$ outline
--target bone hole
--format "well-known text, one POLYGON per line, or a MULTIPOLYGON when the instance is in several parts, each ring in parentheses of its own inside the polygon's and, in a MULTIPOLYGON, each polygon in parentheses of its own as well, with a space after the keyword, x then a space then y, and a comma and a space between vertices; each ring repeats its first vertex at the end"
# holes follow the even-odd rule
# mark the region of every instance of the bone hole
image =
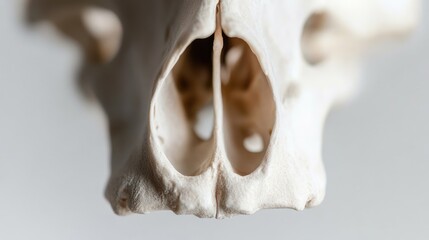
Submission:
POLYGON ((268 147, 275 119, 275 105, 271 88, 257 58, 250 48, 243 40, 236 38, 229 38, 224 35, 224 50, 222 56, 222 94, 224 110, 224 121, 223 128, 226 152, 229 160, 235 172, 241 175, 247 175, 253 172, 263 161, 268 147))
POLYGON ((262 152, 264 149, 264 144, 263 139, 261 135, 255 133, 255 134, 252 135, 244 139, 243 144, 246 150, 250 152, 255 153, 262 152))
POLYGON ((213 37, 196 40, 190 44, 180 57, 178 61, 164 83, 156 101, 155 110, 156 115, 154 123, 159 142, 167 158, 177 170, 184 175, 191 176, 199 175, 207 168, 210 162, 213 151, 213 128, 214 122, 212 86, 212 61, 213 37))
POLYGON ((213 102, 211 102, 205 106, 200 110, 197 112, 195 122, 193 128, 194 131, 197 136, 198 137, 203 140, 209 140, 213 133, 214 125, 214 109, 213 102))
POLYGON ((106 9, 100 8, 91 7, 84 10, 82 14, 82 19, 85 26, 87 30, 92 37, 94 41, 93 46, 89 49, 90 53, 90 59, 96 62, 103 63, 107 62, 114 58, 118 51, 121 43, 122 37, 122 26, 119 19, 116 14, 111 11, 106 9))
POLYGON ((327 57, 330 48, 335 46, 330 46, 333 41, 332 37, 334 36, 330 31, 328 15, 322 12, 312 13, 304 25, 301 39, 301 43, 302 53, 305 60, 311 65, 316 65, 322 63, 327 57))

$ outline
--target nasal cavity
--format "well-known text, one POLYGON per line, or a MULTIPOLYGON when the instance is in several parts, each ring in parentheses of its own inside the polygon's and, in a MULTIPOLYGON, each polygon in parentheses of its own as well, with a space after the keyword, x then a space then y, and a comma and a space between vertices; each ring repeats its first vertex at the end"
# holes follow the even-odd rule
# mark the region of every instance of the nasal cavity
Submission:
POLYGON ((210 164, 214 146, 213 139, 214 118, 212 84, 212 66, 213 36, 205 39, 199 39, 192 42, 183 53, 165 81, 156 100, 155 108, 153 112, 156 135, 165 155, 178 172, 184 175, 193 176, 201 174, 210 164))
POLYGON ((227 156, 235 172, 241 175, 247 175, 255 171, 265 158, 275 120, 275 105, 272 91, 267 79, 257 58, 248 45, 242 39, 224 37, 224 50, 222 56, 222 94, 224 110, 224 123, 223 128, 227 156))

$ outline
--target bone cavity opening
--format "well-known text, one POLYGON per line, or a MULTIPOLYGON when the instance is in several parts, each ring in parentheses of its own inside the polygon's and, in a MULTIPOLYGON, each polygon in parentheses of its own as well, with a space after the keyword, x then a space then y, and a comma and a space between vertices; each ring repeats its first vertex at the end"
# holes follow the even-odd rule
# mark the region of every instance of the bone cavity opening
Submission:
POLYGON ((193 129, 195 133, 200 139, 205 140, 209 140, 213 133, 215 116, 214 115, 214 110, 213 103, 211 102, 205 106, 197 113, 196 118, 193 129))
POLYGON ((328 15, 322 12, 318 12, 310 15, 305 23, 301 39, 301 47, 303 56, 307 63, 311 65, 315 65, 319 64, 324 61, 327 57, 330 49, 332 49, 333 38, 333 34, 330 32, 328 15))
POLYGON ((224 48, 222 60, 222 68, 224 72, 221 74, 222 78, 222 94, 224 110, 224 119, 223 130, 225 142, 225 147, 228 159, 236 173, 242 175, 247 175, 251 173, 261 164, 264 159, 274 125, 275 117, 275 107, 273 95, 270 86, 257 58, 245 41, 237 38, 232 38, 224 37, 224 48))
POLYGON ((212 56, 213 36, 206 39, 198 39, 192 42, 183 53, 165 81, 159 94, 156 100, 154 121, 157 137, 165 155, 174 167, 183 175, 192 176, 198 175, 204 171, 210 163, 214 145, 213 140, 213 128, 214 122, 212 84, 212 56))
POLYGON ((122 37, 122 26, 120 21, 116 14, 109 10, 101 8, 92 7, 84 10, 82 15, 82 19, 85 26, 88 31, 97 42, 98 62, 107 62, 115 57, 119 49, 121 43, 122 37))
POLYGON ((262 136, 258 134, 252 134, 252 135, 244 139, 243 144, 247 151, 254 153, 262 152, 264 149, 264 144, 262 136))

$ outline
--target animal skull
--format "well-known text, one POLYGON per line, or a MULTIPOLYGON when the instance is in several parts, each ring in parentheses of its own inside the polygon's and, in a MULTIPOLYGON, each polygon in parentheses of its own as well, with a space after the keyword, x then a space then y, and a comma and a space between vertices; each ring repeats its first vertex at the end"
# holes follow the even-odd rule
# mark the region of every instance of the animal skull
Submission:
POLYGON ((106 0, 31 0, 29 8, 29 20, 49 19, 61 31, 79 43, 85 51, 85 58, 81 78, 83 84, 90 87, 103 106, 108 117, 112 144, 111 177, 105 194, 117 214, 146 213, 151 211, 169 209, 178 214, 193 214, 197 216, 222 218, 240 214, 251 214, 262 208, 293 208, 299 210, 319 204, 324 199, 326 178, 321 158, 322 132, 325 117, 332 106, 350 95, 355 87, 359 58, 363 48, 378 37, 406 33, 416 24, 418 1, 414 0, 240 0, 170 0, 136 1, 106 0))

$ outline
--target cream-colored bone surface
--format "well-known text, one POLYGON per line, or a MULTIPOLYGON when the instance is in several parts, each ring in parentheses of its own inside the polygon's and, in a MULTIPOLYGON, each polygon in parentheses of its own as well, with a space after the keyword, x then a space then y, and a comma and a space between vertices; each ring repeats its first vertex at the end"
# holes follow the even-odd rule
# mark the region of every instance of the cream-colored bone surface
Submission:
POLYGON ((66 35, 79 43, 85 54, 81 78, 82 85, 92 91, 104 108, 109 121, 111 144, 111 176, 106 191, 106 196, 117 214, 140 213, 169 209, 178 214, 193 214, 197 216, 222 218, 240 214, 251 214, 262 208, 292 208, 300 210, 317 205, 324 199, 326 179, 321 157, 322 133, 325 118, 333 104, 348 97, 354 89, 361 52, 369 43, 381 36, 398 35, 408 32, 415 25, 419 6, 416 0, 373 1, 307 0, 175 0, 143 1, 99 0, 31 0, 28 13, 30 21, 49 19, 66 35))

